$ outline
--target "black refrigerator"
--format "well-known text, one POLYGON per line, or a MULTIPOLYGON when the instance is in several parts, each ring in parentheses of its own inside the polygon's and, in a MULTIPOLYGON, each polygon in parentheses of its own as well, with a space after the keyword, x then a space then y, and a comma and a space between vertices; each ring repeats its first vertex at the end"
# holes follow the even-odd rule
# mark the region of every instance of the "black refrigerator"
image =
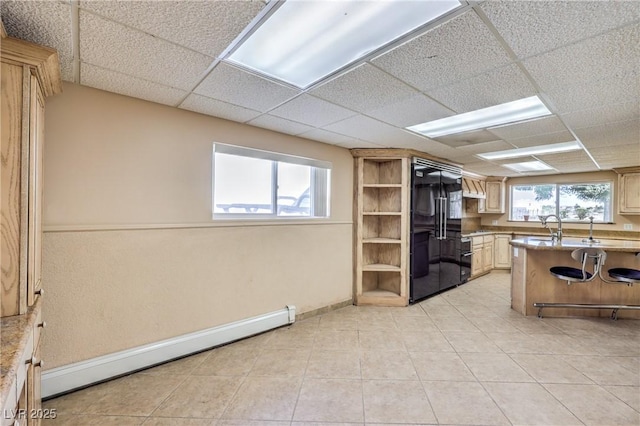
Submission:
POLYGON ((466 274, 461 273, 462 252, 461 239, 462 199, 462 175, 460 169, 447 165, 415 157, 412 162, 411 185, 411 225, 410 252, 410 304, 414 302, 460 284, 466 280, 466 274))

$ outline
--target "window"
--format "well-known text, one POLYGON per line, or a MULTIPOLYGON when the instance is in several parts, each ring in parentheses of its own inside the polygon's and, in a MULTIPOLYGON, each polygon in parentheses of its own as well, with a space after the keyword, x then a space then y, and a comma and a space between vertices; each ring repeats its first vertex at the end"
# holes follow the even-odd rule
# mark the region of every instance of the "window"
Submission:
POLYGON ((214 219, 250 217, 257 218, 286 217, 329 217, 330 163, 322 161, 265 151, 214 143, 213 152, 212 194, 213 214, 214 219))
POLYGON ((539 220, 539 216, 554 214, 560 217, 563 221, 574 222, 589 222, 591 216, 595 222, 612 222, 612 182, 597 182, 595 183, 551 184, 525 185, 511 185, 511 203, 510 220, 518 221, 539 220))

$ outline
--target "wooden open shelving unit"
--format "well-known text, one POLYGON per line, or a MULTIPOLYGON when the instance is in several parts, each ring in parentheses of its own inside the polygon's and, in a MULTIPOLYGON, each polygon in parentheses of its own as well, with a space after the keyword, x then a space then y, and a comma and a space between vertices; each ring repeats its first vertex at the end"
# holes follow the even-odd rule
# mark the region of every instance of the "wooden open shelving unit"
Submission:
POLYGON ((409 167, 408 158, 392 157, 356 157, 357 204, 356 249, 356 279, 355 300, 358 305, 403 306, 408 305, 408 278, 407 274, 408 242, 408 173, 409 167))

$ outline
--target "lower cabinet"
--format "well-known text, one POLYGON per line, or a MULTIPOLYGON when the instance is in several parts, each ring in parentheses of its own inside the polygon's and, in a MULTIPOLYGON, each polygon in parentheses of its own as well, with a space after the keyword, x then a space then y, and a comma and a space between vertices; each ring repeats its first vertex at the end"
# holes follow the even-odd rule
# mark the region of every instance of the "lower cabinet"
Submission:
POLYGON ((11 336, 11 342, 3 339, 3 348, 7 348, 7 353, 3 360, 3 370, 15 372, 3 376, 4 399, 2 403, 0 421, 0 426, 35 426, 41 424, 41 420, 45 418, 52 419, 56 417, 56 410, 43 410, 41 402, 41 370, 43 365, 41 355, 41 342, 42 330, 46 324, 41 320, 41 303, 38 301, 27 314, 2 318, 0 325, 3 331, 3 338, 11 336))
POLYGON ((472 237, 472 250, 473 254, 472 257, 471 278, 488 272, 493 269, 494 259, 494 237, 491 233, 491 235, 476 236, 472 237))
POLYGON ((471 270, 471 278, 484 274, 494 269, 511 269, 511 248, 510 244, 511 234, 492 234, 472 237, 472 253, 473 251, 471 270))
POLYGON ((511 248, 510 243, 511 239, 511 235, 503 234, 496 234, 494 241, 494 269, 511 269, 511 248))

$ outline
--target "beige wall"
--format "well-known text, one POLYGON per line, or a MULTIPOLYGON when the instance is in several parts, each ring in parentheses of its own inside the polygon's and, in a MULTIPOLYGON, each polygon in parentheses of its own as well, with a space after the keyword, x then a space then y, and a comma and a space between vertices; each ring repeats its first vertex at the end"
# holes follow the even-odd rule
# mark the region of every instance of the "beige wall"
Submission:
POLYGON ((280 309, 292 303, 301 313, 352 298, 352 159, 349 150, 71 84, 65 84, 64 93, 47 101, 46 121, 43 282, 47 289, 44 312, 48 326, 44 349, 47 359, 47 369, 280 309), (213 141, 332 161, 332 209, 330 219, 275 222, 241 222, 218 224, 211 222, 211 154, 213 141))
MULTIPOLYGON (((610 181, 614 183, 613 218, 613 224, 594 224, 594 231, 624 231, 624 224, 632 224, 633 231, 640 232, 640 215, 619 215, 617 212, 618 195, 617 190, 617 181, 618 175, 612 171, 600 171, 602 172, 579 173, 559 175, 554 175, 534 176, 511 178, 506 181, 506 212, 504 215, 482 214, 482 226, 489 226, 493 225, 493 220, 498 220, 498 226, 523 227, 528 227, 535 226, 540 222, 534 222, 508 221, 510 207, 509 203, 510 185, 527 184, 560 183, 570 183, 603 182, 610 181)), ((568 223, 563 224, 563 229, 589 229, 589 224, 568 223)))

